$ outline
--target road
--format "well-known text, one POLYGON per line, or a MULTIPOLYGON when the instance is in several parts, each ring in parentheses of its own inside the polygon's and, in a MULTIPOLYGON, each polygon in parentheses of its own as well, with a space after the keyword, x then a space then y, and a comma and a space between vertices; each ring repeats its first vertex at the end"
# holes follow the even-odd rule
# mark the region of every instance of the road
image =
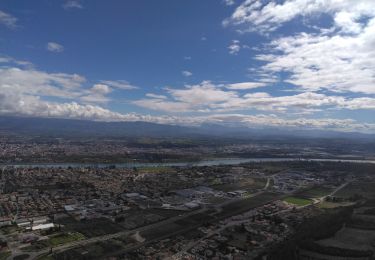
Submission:
POLYGON ((329 194, 327 195, 325 195, 319 198, 314 199, 313 205, 318 204, 322 202, 328 197, 333 196, 339 191, 348 185, 351 182, 347 182, 343 184, 338 187, 329 194))
MULTIPOLYGON (((173 222, 187 218, 192 215, 195 215, 201 213, 208 212, 206 211, 210 210, 205 207, 198 210, 196 210, 180 215, 149 225, 132 230, 118 232, 118 233, 111 234, 95 237, 83 240, 75 241, 70 243, 55 247, 53 249, 54 252, 58 252, 66 250, 74 247, 81 246, 97 242, 104 241, 116 238, 123 236, 129 236, 138 232, 142 232, 154 228, 162 226, 166 224, 173 223, 173 222)), ((37 259, 40 255, 46 254, 50 252, 50 248, 46 248, 46 249, 35 252, 30 251, 28 252, 21 252, 17 251, 17 253, 12 255, 7 259, 13 259, 15 256, 23 254, 28 254, 30 255, 29 259, 37 259)), ((246 198, 240 198, 224 202, 216 206, 219 208, 228 204, 236 202, 246 198)), ((263 191, 253 194, 254 197, 263 193, 263 191)), ((141 242, 137 247, 144 245, 141 242)), ((149 241, 145 241, 148 243, 149 241)))
MULTIPOLYGON (((59 251, 63 251, 74 247, 81 246, 97 242, 104 241, 116 238, 123 236, 129 236, 138 232, 140 232, 170 223, 189 217, 189 216, 205 212, 208 209, 203 208, 198 210, 197 210, 167 219, 156 223, 145 226, 132 230, 123 231, 111 234, 100 236, 95 237, 83 240, 76 241, 66 244, 59 246, 53 248, 53 252, 59 251)), ((50 248, 46 248, 46 249, 35 252, 27 252, 19 253, 8 258, 9 259, 13 259, 14 256, 22 254, 28 254, 30 255, 29 259, 35 259, 42 255, 50 252, 50 248)))
MULTIPOLYGON (((216 234, 218 234, 222 231, 231 226, 239 225, 245 223, 249 222, 249 219, 244 220, 232 221, 208 233, 203 237, 196 241, 193 241, 188 244, 180 251, 174 255, 167 259, 168 260, 176 260, 181 259, 181 257, 191 249, 206 239, 216 234)), ((346 182, 338 187, 329 194, 321 197, 315 200, 314 200, 313 204, 298 207, 299 209, 313 205, 317 204, 325 200, 326 197, 332 196, 342 189, 347 186, 350 182, 346 182)), ((291 208, 289 209, 282 210, 271 215, 276 215, 294 210, 291 208)), ((268 188, 270 180, 272 176, 270 176, 267 180, 267 182, 264 188, 265 191, 268 188)))
MULTIPOLYGON (((53 252, 58 252, 66 250, 74 247, 81 246, 101 241, 105 241, 110 239, 117 238, 123 236, 129 236, 138 232, 142 232, 174 222, 180 220, 187 218, 190 216, 206 212, 210 209, 204 207, 198 210, 192 211, 188 213, 170 218, 156 223, 135 229, 134 230, 124 231, 112 234, 100 236, 88 239, 77 241, 59 246, 53 248, 53 252)), ((23 252, 30 255, 29 259, 37 259, 40 255, 46 254, 50 252, 50 248, 46 248, 46 249, 35 252, 23 252)), ((231 203, 235 203, 239 201, 245 200, 248 198, 239 198, 223 202, 223 203, 216 205, 217 210, 218 209, 231 203)), ((121 251, 127 251, 133 248, 137 248, 142 246, 151 242, 152 241, 147 239, 144 243, 139 243, 135 246, 130 246, 129 248, 125 248, 121 251)), ((260 191, 252 195, 252 197, 258 196, 266 192, 264 191, 260 191)), ((185 231, 185 229, 176 231, 179 232, 185 231)), ((191 227, 187 227, 186 230, 191 229, 191 227)), ((168 234, 168 237, 172 235, 174 234, 168 234)), ((160 239, 160 238, 152 240, 153 241, 160 239)), ((17 255, 12 255, 13 257, 17 255)))
MULTIPOLYGON (((132 230, 123 231, 112 234, 105 235, 91 238, 83 240, 76 241, 66 244, 59 246, 53 248, 53 252, 59 252, 73 248, 79 246, 84 246, 92 243, 105 241, 108 240, 124 236, 128 236, 154 228, 163 226, 163 225, 187 218, 192 215, 203 213, 209 211, 205 207, 198 210, 193 211, 164 220, 159 222, 142 227, 132 230)), ((46 254, 50 252, 50 248, 46 248, 46 249, 35 252, 21 252, 18 250, 13 251, 13 254, 7 259, 12 260, 16 255, 26 254, 30 255, 29 259, 36 259, 42 255, 46 254)), ((268 188, 270 184, 270 181, 273 176, 267 177, 267 182, 262 190, 252 194, 252 198, 258 196, 264 193, 268 188)), ((247 198, 240 198, 231 200, 229 200, 215 206, 219 211, 223 206, 233 203, 246 199, 247 198)), ((127 251, 133 248, 137 248, 156 240, 156 239, 145 241, 145 243, 139 243, 133 246, 129 246, 129 248, 124 248, 123 251, 127 251)), ((331 196, 349 184, 345 183, 337 188, 331 193, 327 195, 320 198, 318 203, 328 196, 331 196)), ((206 236, 210 236, 227 227, 227 225, 234 225, 239 224, 236 222, 232 222, 224 226, 217 230, 216 230, 206 236)), ((187 249, 191 248, 190 245, 187 249)))

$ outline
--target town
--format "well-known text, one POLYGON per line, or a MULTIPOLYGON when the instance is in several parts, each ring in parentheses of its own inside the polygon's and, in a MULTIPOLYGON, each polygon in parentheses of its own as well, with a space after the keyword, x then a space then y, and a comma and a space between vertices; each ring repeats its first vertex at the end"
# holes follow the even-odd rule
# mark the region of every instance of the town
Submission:
MULTIPOLYGON (((254 259, 264 255, 271 255, 279 245, 298 235, 300 227, 312 219, 321 218, 326 221, 338 214, 342 215, 350 209, 356 208, 371 212, 371 199, 375 191, 375 165, 359 163, 302 161, 283 162, 258 162, 236 165, 120 168, 114 167, 25 167, 4 166, 1 170, 1 194, 0 208, 1 256, 5 259, 85 259, 116 257, 114 259, 254 259)), ((314 254, 312 248, 299 245, 301 254, 314 254)), ((360 247, 347 254, 364 253, 360 247)), ((374 252, 370 242, 366 254, 374 252)))

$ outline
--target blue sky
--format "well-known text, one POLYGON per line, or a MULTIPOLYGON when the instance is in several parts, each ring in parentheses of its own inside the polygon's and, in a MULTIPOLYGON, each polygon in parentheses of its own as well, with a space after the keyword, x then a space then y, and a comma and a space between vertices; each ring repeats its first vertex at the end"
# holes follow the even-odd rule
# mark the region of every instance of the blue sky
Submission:
POLYGON ((111 1, 87 0, 48 1, 4 0, 0 4, 0 114, 7 115, 54 117, 110 121, 142 120, 161 123, 191 125, 210 123, 256 127, 275 127, 329 129, 347 131, 375 132, 375 26, 375 3, 371 0, 342 1, 296 0, 263 1, 251 0, 171 0, 149 1, 143 0, 111 1))

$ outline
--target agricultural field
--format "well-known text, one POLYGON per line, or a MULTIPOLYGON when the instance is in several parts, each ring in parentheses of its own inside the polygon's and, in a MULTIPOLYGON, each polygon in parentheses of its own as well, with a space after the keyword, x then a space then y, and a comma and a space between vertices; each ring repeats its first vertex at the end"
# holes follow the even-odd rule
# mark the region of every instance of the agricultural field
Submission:
POLYGON ((56 235, 53 236, 49 238, 49 241, 48 241, 51 246, 56 246, 68 243, 79 240, 82 240, 86 238, 81 234, 77 232, 73 232, 71 233, 64 233, 56 235))
POLYGON ((136 170, 140 173, 153 173, 157 174, 164 173, 173 173, 177 171, 173 168, 171 167, 140 167, 136 170))
POLYGON ((355 204, 355 202, 334 202, 324 201, 316 205, 320 208, 325 209, 331 209, 341 207, 346 207, 351 206, 355 204))
POLYGON ((39 257, 38 256, 37 260, 54 260, 54 258, 52 256, 48 255, 43 255, 39 257))
POLYGON ((293 204, 297 206, 305 206, 310 204, 313 202, 309 199, 307 199, 298 197, 294 197, 290 196, 292 197, 288 197, 284 199, 284 201, 290 204, 293 204))
POLYGON ((66 218, 60 219, 59 218, 58 223, 64 225, 63 230, 67 232, 78 232, 89 238, 109 234, 116 233, 124 230, 124 228, 119 225, 114 223, 109 220, 104 218, 100 218, 91 220, 81 221, 77 221, 70 217, 66 218))
POLYGON ((325 239, 318 241, 318 244, 325 246, 334 247, 340 247, 357 250, 372 250, 372 244, 375 238, 375 230, 368 230, 352 228, 345 227, 337 232, 332 238, 325 239))
POLYGON ((6 250, 7 251, 0 251, 0 260, 4 260, 8 258, 11 254, 11 252, 6 250))
POLYGON ((43 240, 38 241, 29 246, 24 248, 24 250, 29 251, 37 251, 44 248, 50 247, 54 247, 65 244, 84 239, 85 237, 81 234, 77 232, 72 232, 70 233, 61 233, 50 236, 49 239, 43 240))
POLYGON ((335 196, 338 197, 349 198, 358 195, 360 195, 366 198, 375 198, 375 182, 353 182, 348 185, 336 193, 335 196))
POLYGON ((314 187, 310 189, 304 191, 298 194, 300 196, 306 198, 320 198, 327 195, 331 193, 334 189, 329 187, 320 186, 318 187, 314 187))
POLYGON ((229 192, 239 190, 247 190, 247 191, 251 190, 260 189, 264 188, 267 182, 267 178, 247 178, 249 179, 241 180, 242 181, 236 183, 220 184, 212 186, 214 189, 226 192, 229 192))
POLYGON ((10 225, 12 226, 5 226, 0 228, 0 233, 4 235, 7 235, 20 231, 20 228, 15 225, 10 225))
POLYGON ((276 200, 280 198, 280 195, 278 194, 268 192, 259 195, 230 203, 222 207, 222 211, 214 215, 220 219, 238 214, 240 214, 256 207, 258 207, 272 201, 276 200))

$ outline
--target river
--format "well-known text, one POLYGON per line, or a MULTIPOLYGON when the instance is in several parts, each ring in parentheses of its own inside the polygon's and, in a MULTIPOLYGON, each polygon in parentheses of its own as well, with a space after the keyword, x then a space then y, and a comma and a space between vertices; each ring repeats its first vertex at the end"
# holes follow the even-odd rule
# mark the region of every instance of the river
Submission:
POLYGON ((295 161, 308 161, 331 162, 336 162, 359 163, 368 163, 375 164, 375 160, 363 160, 341 159, 311 159, 289 158, 214 158, 214 159, 198 161, 196 162, 182 162, 160 163, 144 163, 138 162, 116 163, 14 163, 0 164, 0 167, 30 168, 66 168, 70 167, 74 168, 91 167, 104 168, 114 166, 117 168, 127 168, 154 167, 168 167, 175 166, 179 167, 194 166, 205 166, 228 165, 237 165, 245 163, 254 162, 272 162, 295 161))

